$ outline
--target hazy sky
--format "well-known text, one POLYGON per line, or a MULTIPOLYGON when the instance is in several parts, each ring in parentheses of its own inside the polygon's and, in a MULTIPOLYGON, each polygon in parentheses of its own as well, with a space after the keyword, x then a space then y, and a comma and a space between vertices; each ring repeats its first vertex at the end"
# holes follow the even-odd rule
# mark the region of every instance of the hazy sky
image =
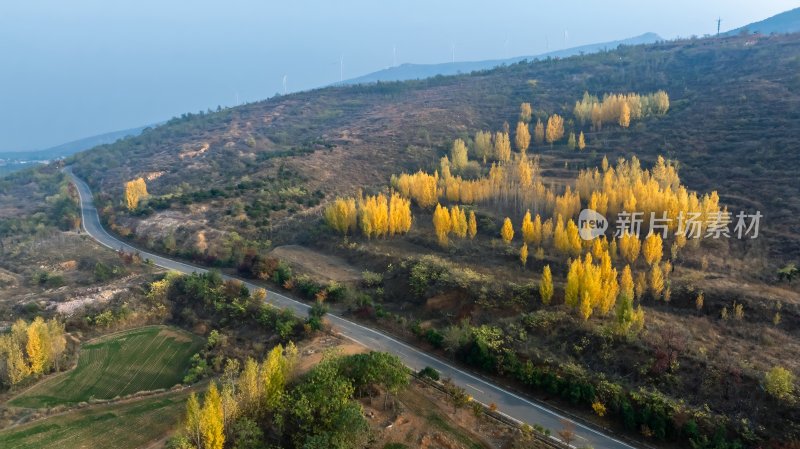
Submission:
POLYGON ((162 121, 180 113, 224 105, 266 98, 282 90, 282 78, 286 75, 289 92, 339 81, 341 57, 345 79, 387 67, 393 64, 393 47, 399 62, 430 63, 450 61, 453 44, 456 60, 476 60, 538 54, 550 50, 629 37, 652 31, 666 38, 714 33, 716 17, 721 16, 723 32, 798 6, 798 0, 644 0, 481 1, 440 1, 426 0, 380 1, 156 0, 1 0, 0 5, 0 151, 38 149, 105 132, 162 121))

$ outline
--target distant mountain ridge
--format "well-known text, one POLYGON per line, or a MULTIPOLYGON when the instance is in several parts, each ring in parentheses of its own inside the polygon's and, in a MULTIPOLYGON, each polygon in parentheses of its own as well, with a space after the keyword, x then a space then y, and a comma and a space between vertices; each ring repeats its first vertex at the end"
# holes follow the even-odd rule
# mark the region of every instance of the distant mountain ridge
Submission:
POLYGON ((769 34, 776 33, 789 33, 800 32, 800 8, 796 8, 759 21, 723 33, 723 35, 729 36, 738 34, 744 31, 751 33, 769 34))
POLYGON ((25 168, 29 166, 67 157, 81 151, 87 150, 99 145, 110 144, 127 137, 134 136, 138 136, 147 126, 141 126, 139 127, 106 133, 76 140, 41 150, 27 151, 22 151, 0 152, 0 176, 25 168))
POLYGON ((41 160, 54 159, 71 155, 77 152, 92 148, 99 145, 113 143, 122 138, 139 135, 147 126, 141 126, 139 127, 105 133, 76 140, 40 150, 26 151, 22 151, 0 152, 0 159, 11 160, 41 160))
POLYGON ((626 39, 581 46, 549 52, 537 55, 524 56, 502 59, 431 64, 418 64, 408 63, 378 71, 337 83, 347 85, 367 83, 382 81, 400 81, 426 78, 441 75, 452 75, 490 69, 504 64, 509 65, 525 60, 542 59, 550 57, 557 57, 562 58, 582 54, 595 53, 600 51, 616 49, 619 45, 636 45, 653 43, 663 40, 657 33, 646 33, 641 35, 626 39))

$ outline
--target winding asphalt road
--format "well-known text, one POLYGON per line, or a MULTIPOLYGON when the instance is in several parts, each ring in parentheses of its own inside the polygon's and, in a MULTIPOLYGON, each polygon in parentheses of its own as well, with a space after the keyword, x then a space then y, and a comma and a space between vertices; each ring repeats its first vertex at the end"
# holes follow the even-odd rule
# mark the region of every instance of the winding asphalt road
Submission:
MULTIPOLYGON (((555 433, 563 427, 563 420, 572 421, 545 406, 531 401, 479 377, 455 367, 436 357, 425 353, 378 331, 366 327, 333 314, 327 314, 326 318, 333 326, 336 332, 371 350, 393 353, 402 359, 405 364, 416 371, 429 366, 439 371, 444 377, 448 377, 461 386, 476 400, 486 404, 496 404, 500 412, 515 421, 531 424, 538 424, 550 429, 555 433)), ((83 227, 88 234, 102 245, 114 250, 123 250, 127 252, 139 252, 143 258, 150 259, 154 264, 166 269, 187 273, 197 272, 202 273, 208 270, 143 251, 117 239, 111 235, 102 227, 97 210, 93 202, 92 192, 86 183, 72 173, 71 168, 67 167, 63 170, 71 177, 79 193, 83 227)), ((575 430, 575 440, 572 444, 579 447, 590 446, 596 449, 634 449, 630 445, 600 431, 577 422, 573 422, 575 430)), ((301 316, 306 316, 309 306, 279 293, 268 290, 267 301, 279 307, 292 309, 301 316)), ((240 278, 250 290, 261 288, 240 278)), ((222 275, 226 278, 233 277, 222 275)))

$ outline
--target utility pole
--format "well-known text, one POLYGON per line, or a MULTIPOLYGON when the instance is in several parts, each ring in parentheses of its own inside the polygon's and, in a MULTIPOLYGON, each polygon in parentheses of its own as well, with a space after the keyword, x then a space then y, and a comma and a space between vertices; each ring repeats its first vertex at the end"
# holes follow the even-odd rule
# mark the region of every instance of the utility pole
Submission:
POLYGON ((720 32, 721 18, 718 18, 717 23, 717 36, 719 36, 720 32))

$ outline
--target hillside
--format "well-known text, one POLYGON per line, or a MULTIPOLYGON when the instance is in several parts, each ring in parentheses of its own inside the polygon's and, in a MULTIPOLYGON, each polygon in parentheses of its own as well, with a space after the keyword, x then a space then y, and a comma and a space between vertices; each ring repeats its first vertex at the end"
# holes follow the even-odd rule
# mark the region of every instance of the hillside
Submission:
MULTIPOLYGON (((157 251, 275 281, 298 296, 326 299, 333 307, 490 375, 506 377, 528 393, 654 443, 694 441, 697 447, 738 447, 713 443, 731 438, 752 446, 800 439, 798 403, 781 400, 766 392, 764 374, 779 366, 800 375, 800 294, 796 285, 777 280, 776 270, 795 260, 800 249, 797 220, 800 200, 795 171, 800 164, 795 135, 800 126, 800 35, 738 36, 665 42, 576 57, 519 63, 473 74, 403 82, 327 87, 208 114, 183 116, 133 138, 81 153, 68 160, 97 193, 102 215, 113 232, 157 251), (617 158, 637 156, 663 182, 667 169, 656 164, 660 154, 674 162, 681 177, 664 184, 705 195, 717 190, 721 207, 731 210, 763 213, 759 238, 690 244, 679 252, 663 246, 664 266, 630 258, 637 280, 636 306, 647 315, 642 331, 621 336, 615 331, 616 313, 578 313, 566 298, 574 258, 548 246, 521 265, 519 232, 506 243, 498 238, 503 217, 511 216, 517 232, 522 211, 503 204, 462 203, 463 208, 478 215, 475 240, 457 240, 444 249, 433 234, 431 207, 413 207, 413 227, 406 236, 368 238, 357 233, 343 240, 322 222, 322 210, 338 196, 388 192, 391 175, 437 170, 457 137, 465 140, 470 159, 461 172, 466 180, 482 180, 493 171, 491 160, 481 161, 473 137, 478 130, 502 131, 506 121, 513 132, 523 101, 532 103, 531 126, 560 113, 567 134, 584 132, 588 146, 582 152, 569 147, 564 136, 552 144, 536 143, 527 150, 542 188, 562 196, 576 188, 581 169, 603 166, 604 157, 621 172, 641 174, 640 167, 616 164, 617 158), (662 90, 669 94, 669 110, 640 118, 626 126, 583 124, 572 110, 585 93, 651 93, 662 90), (274 246, 296 244, 364 272, 362 282, 322 283, 309 276, 294 275, 272 258, 274 246), (123 183, 141 177, 150 196, 128 210, 123 201, 123 183), (552 267, 556 293, 553 304, 543 303, 538 287, 544 266, 552 267), (609 407, 608 417, 590 417, 596 401, 609 407), (646 293, 657 273, 659 288, 646 293)), ((459 202, 436 191, 437 200, 449 207, 459 202)), ((300 259, 293 269, 313 274, 300 259)), ((577 255, 591 251, 579 245, 577 255)))
POLYGON ((739 28, 728 31, 724 35, 735 35, 745 32, 750 34, 757 33, 767 35, 771 34, 792 33, 800 32, 800 8, 797 8, 781 13, 761 21, 755 22, 739 28))
POLYGON ((584 54, 588 54, 615 49, 621 45, 632 45, 651 44, 663 39, 655 33, 646 33, 630 38, 569 48, 536 55, 515 57, 504 59, 476 61, 464 61, 434 64, 419 64, 407 63, 343 81, 336 84, 356 84, 378 82, 402 81, 427 78, 441 75, 444 76, 470 73, 474 71, 488 70, 498 66, 515 64, 527 60, 532 61, 536 59, 561 58, 584 54))

